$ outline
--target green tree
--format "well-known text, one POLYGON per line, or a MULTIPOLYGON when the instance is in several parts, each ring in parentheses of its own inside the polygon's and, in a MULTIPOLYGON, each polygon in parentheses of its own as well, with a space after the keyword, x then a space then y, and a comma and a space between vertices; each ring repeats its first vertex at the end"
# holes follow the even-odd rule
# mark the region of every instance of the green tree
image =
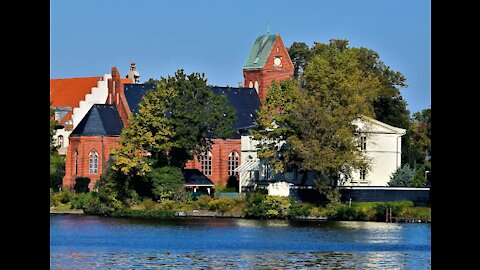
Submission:
POLYGON ((177 200, 183 198, 185 195, 185 190, 184 185, 185 181, 184 176, 181 169, 176 167, 166 166, 165 167, 155 168, 147 175, 152 182, 152 193, 155 200, 162 199, 177 200))
POLYGON ((308 46, 303 42, 293 42, 293 43, 288 49, 288 53, 291 59, 294 66, 294 78, 296 79, 300 77, 305 69, 307 63, 312 54, 312 52, 308 46))
POLYGON ((373 102, 378 96, 380 81, 374 76, 365 72, 359 68, 355 51, 345 49, 345 42, 335 42, 330 45, 317 48, 321 52, 310 59, 303 76, 305 83, 303 91, 295 90, 296 84, 288 81, 279 87, 273 83, 267 98, 266 105, 259 113, 259 131, 253 135, 264 140, 259 143, 259 155, 271 159, 277 170, 281 171, 290 166, 295 167, 302 171, 313 171, 317 173, 317 182, 319 190, 326 195, 334 204, 340 197, 337 188, 339 182, 349 177, 354 169, 369 169, 369 162, 358 146, 357 127, 354 122, 364 116, 373 116, 373 102), (280 140, 284 140, 287 146, 280 150, 276 144, 280 140))
POLYGON ((401 167, 400 167, 391 175, 390 180, 388 183, 389 186, 396 187, 408 187, 412 186, 415 175, 415 170, 410 168, 409 164, 406 164, 401 167))

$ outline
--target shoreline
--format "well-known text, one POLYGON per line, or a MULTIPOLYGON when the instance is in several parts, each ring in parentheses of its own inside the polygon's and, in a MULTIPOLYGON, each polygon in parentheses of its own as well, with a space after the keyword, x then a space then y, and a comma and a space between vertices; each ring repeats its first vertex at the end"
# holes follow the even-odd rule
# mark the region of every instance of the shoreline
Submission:
MULTIPOLYGON (((242 219, 265 220, 281 220, 304 221, 355 221, 374 222, 378 222, 387 223, 382 221, 364 220, 341 220, 331 219, 327 217, 301 216, 301 217, 281 219, 264 219, 246 218, 241 215, 241 213, 223 213, 208 211, 195 210, 193 211, 178 211, 172 216, 159 217, 131 216, 127 215, 123 216, 110 216, 108 217, 129 218, 156 219, 185 218, 235 218, 242 219)), ((431 218, 418 218, 396 217, 392 217, 393 221, 388 223, 431 223, 431 218)), ((81 209, 71 209, 69 210, 50 210, 50 215, 75 215, 94 216, 105 217, 100 215, 91 215, 87 214, 81 209)))

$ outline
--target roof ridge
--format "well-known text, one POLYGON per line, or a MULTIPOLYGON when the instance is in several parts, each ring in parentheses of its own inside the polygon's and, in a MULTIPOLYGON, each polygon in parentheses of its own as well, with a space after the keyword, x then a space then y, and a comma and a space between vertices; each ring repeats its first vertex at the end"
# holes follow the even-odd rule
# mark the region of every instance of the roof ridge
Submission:
POLYGON ((103 75, 101 76, 94 76, 84 77, 80 77, 64 78, 50 78, 50 80, 61 80, 76 79, 83 79, 98 78, 103 77, 103 75))

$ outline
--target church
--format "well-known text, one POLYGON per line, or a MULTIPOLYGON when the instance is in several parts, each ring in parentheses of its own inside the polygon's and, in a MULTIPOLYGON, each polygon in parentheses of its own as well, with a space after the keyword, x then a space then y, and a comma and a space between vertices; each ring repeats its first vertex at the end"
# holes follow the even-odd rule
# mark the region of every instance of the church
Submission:
MULTIPOLYGON (((51 107, 55 109, 55 118, 58 119, 59 126, 56 137, 62 153, 66 154, 66 173, 63 180, 63 187, 73 188, 76 176, 90 177, 89 187, 91 191, 99 179, 107 160, 111 157, 111 151, 119 142, 122 129, 128 126, 128 118, 138 112, 138 105, 141 101, 145 92, 154 86, 140 84, 140 75, 133 62, 126 78, 122 78, 116 67, 112 67, 111 72, 100 77, 57 79, 51 79, 50 88, 51 107)), ((210 181, 207 187, 219 183, 225 185, 230 177, 240 178, 239 192, 252 185, 252 181, 265 180, 275 180, 265 176, 267 172, 259 167, 260 163, 256 157, 255 143, 249 135, 248 130, 254 128, 257 112, 266 100, 268 88, 272 81, 279 81, 293 78, 294 67, 280 35, 268 33, 257 37, 243 65, 244 87, 228 87, 212 86, 211 91, 218 95, 226 95, 228 102, 236 111, 236 119, 233 125, 234 133, 230 138, 222 139, 214 138, 212 149, 198 158, 187 162, 185 169, 189 171, 198 170, 210 181)), ((353 185, 375 185, 385 186, 389 175, 400 166, 399 158, 402 149, 397 145, 391 154, 397 158, 377 159, 379 163, 373 166, 374 172, 369 175, 375 180, 366 181, 365 172, 353 185), (375 170, 381 170, 380 174, 375 174, 375 170)), ((384 133, 400 142, 397 137, 402 135, 403 131, 372 119, 377 125, 390 132, 384 133)), ((390 141, 386 145, 391 146, 390 141)), ((195 184, 190 185, 195 188, 195 184)))

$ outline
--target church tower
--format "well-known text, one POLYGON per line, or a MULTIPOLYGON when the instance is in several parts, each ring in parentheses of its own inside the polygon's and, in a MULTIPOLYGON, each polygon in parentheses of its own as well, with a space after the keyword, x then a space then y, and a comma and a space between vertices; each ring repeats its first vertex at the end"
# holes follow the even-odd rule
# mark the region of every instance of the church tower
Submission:
POLYGON ((262 105, 264 104, 267 96, 267 92, 272 80, 279 81, 293 78, 294 70, 293 64, 286 48, 279 34, 276 35, 268 33, 257 37, 249 54, 243 66, 244 87, 255 88, 257 92, 262 105))

